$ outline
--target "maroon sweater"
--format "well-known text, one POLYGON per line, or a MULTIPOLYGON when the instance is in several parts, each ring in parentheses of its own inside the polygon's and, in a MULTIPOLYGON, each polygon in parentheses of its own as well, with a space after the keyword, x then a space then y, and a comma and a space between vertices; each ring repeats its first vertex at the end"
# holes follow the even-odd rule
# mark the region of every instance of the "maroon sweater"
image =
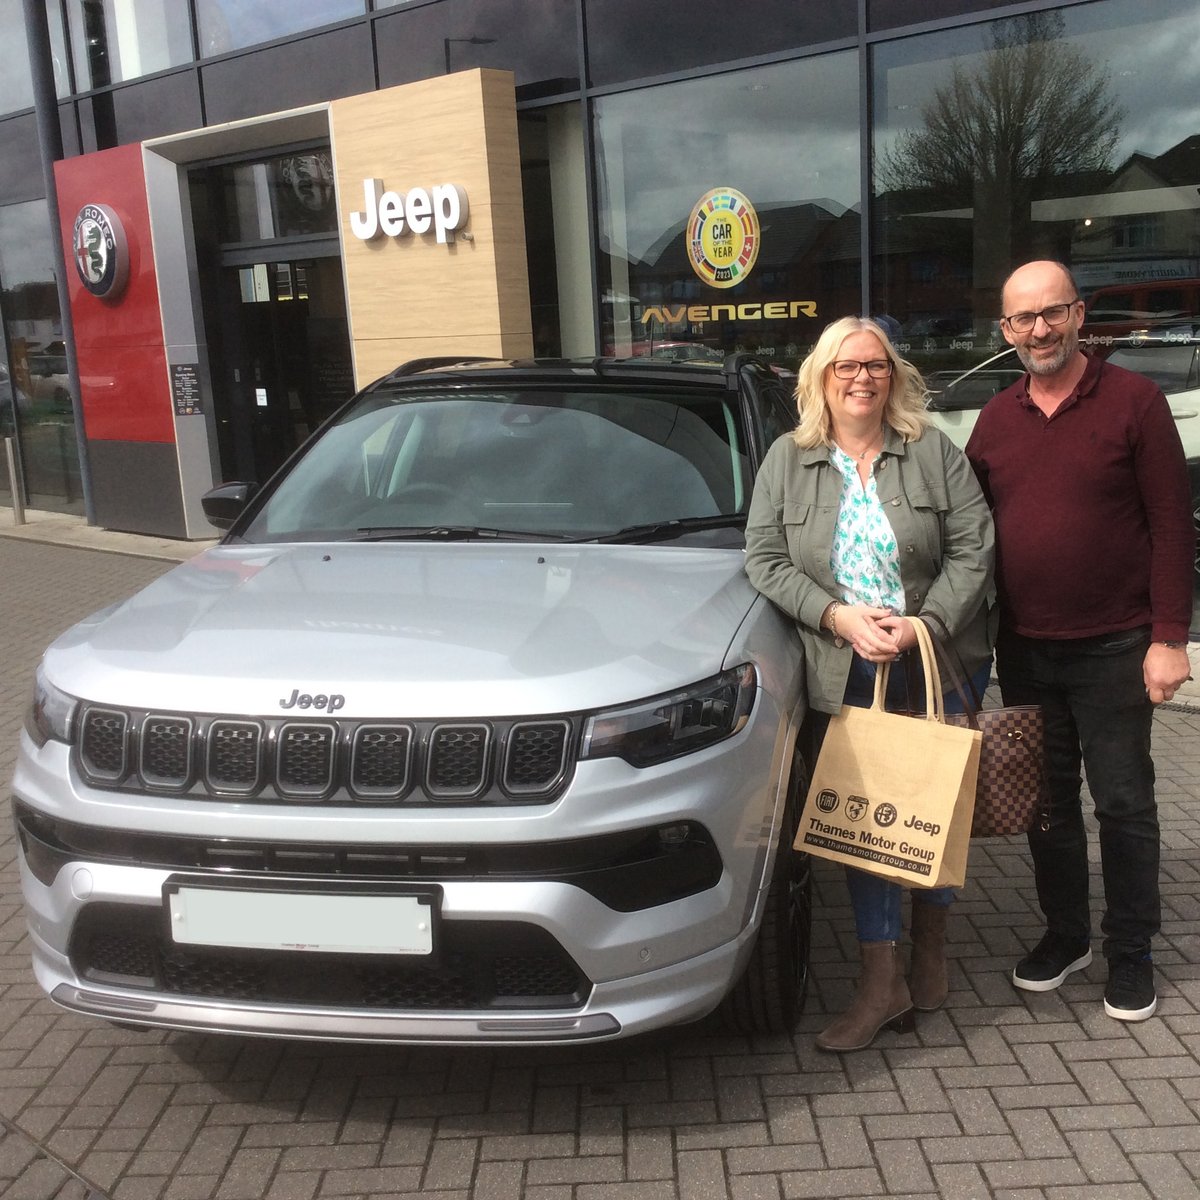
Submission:
POLYGON ((1091 357, 1076 389, 1049 419, 1029 399, 1028 375, 993 398, 982 411, 965 450, 993 512, 996 530, 998 587, 1003 625, 1021 635, 1037 638, 1083 638, 1151 624, 1153 640, 1187 640, 1191 615, 1194 542, 1184 452, 1162 390, 1145 377, 1091 357))

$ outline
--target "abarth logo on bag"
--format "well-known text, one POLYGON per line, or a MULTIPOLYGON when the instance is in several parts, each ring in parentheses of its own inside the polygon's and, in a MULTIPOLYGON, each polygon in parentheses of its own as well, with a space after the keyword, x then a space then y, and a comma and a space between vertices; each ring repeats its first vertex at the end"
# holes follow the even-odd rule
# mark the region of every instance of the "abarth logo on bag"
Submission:
POLYGON ((888 827, 895 823, 898 815, 897 810, 893 804, 885 802, 880 804, 875 808, 873 816, 876 824, 882 827, 888 827))
POLYGON ((819 792, 814 803, 817 809, 824 813, 830 813, 836 810, 838 806, 839 800, 838 794, 832 790, 826 789, 819 792))
POLYGON ((848 796, 845 807, 845 814, 848 820, 856 822, 860 821, 866 812, 868 805, 865 798, 858 796, 848 796))

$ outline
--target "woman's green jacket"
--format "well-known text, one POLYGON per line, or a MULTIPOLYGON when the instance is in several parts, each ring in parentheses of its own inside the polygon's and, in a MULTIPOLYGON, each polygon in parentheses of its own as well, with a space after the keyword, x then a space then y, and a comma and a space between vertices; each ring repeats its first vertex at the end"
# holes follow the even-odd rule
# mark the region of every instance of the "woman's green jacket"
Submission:
MULTIPOLYGON (((948 635, 969 675, 990 660, 994 636, 994 533, 991 514, 965 455, 937 429, 927 428, 919 439, 908 442, 887 426, 883 449, 873 468, 878 497, 896 537, 906 614, 931 618, 934 634, 948 635)), ((832 571, 831 556, 843 480, 826 447, 800 449, 789 434, 779 438, 768 451, 755 483, 746 530, 746 573, 754 586, 797 622, 805 652, 809 704, 818 711, 837 712, 841 707, 853 652, 848 644, 839 646, 819 622, 829 603, 843 598, 832 571)))

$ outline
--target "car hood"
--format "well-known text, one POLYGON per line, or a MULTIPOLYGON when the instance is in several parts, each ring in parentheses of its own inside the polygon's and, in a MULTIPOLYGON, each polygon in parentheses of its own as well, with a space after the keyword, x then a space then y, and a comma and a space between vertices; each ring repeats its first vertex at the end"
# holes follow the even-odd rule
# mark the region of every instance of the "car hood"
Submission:
POLYGON ((60 689, 93 702, 138 708, 255 715, 321 716, 315 703, 304 710, 303 697, 342 697, 338 716, 476 716, 567 711, 624 703, 691 683, 720 671, 731 639, 758 597, 745 577, 741 550, 651 546, 504 544, 338 544, 213 548, 168 573, 129 600, 95 615, 64 634, 46 653, 45 674, 60 689))

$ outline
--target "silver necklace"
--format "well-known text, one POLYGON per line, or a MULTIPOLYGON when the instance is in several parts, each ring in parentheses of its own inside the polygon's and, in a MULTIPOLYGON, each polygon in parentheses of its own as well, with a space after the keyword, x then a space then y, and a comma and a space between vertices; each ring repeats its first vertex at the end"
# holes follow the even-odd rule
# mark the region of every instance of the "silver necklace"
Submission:
POLYGON ((870 441, 861 451, 855 452, 848 449, 839 441, 838 446, 848 455, 861 461, 865 459, 868 453, 875 449, 877 441, 881 444, 883 431, 881 426, 879 431, 872 437, 870 441))

